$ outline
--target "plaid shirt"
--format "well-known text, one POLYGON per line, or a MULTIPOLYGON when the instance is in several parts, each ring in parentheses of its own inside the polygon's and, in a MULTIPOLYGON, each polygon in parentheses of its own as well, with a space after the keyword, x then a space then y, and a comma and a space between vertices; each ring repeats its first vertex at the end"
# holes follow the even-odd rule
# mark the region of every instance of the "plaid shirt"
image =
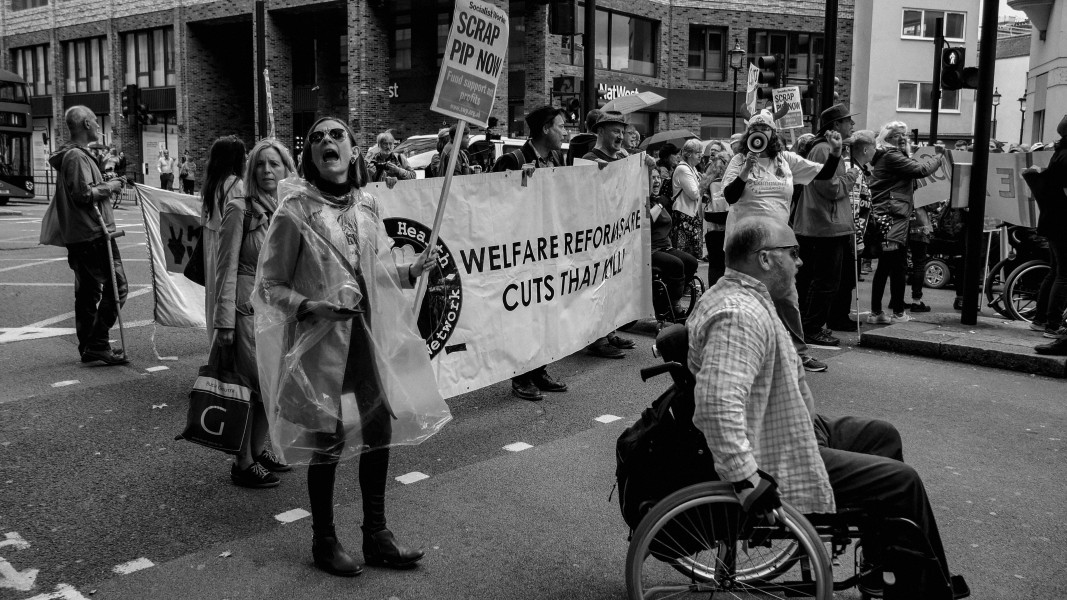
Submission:
POLYGON ((767 288, 756 279, 727 267, 725 276, 702 297, 687 321, 690 349, 688 357, 690 370, 696 375, 694 424, 703 432, 714 457, 716 470, 724 480, 735 482, 752 476, 758 467, 776 478, 781 496, 803 513, 835 512, 833 492, 818 447, 812 420, 814 410, 813 399, 805 381, 803 367, 786 330, 777 316, 767 288))

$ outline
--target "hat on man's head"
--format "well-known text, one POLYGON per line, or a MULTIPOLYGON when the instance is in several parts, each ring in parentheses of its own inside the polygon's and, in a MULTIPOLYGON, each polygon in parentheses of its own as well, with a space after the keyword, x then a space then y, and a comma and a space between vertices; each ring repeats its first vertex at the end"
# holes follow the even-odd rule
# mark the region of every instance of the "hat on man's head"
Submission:
POLYGON ((531 136, 537 137, 542 132, 545 125, 550 123, 554 120, 556 116, 562 113, 562 108, 546 105, 537 108, 526 115, 525 120, 531 132, 531 136))
POLYGON ((843 104, 839 103, 831 106, 820 113, 820 131, 826 131, 835 122, 858 114, 860 113, 850 113, 847 107, 843 104))
POLYGON ((625 127, 628 124, 623 114, 617 111, 605 111, 599 117, 592 128, 592 132, 597 132, 602 126, 612 124, 618 124, 625 127))
POLYGON ((751 126, 757 124, 767 125, 773 130, 777 131, 777 125, 773 116, 773 113, 768 109, 764 109, 754 115, 746 122, 746 126, 751 126))

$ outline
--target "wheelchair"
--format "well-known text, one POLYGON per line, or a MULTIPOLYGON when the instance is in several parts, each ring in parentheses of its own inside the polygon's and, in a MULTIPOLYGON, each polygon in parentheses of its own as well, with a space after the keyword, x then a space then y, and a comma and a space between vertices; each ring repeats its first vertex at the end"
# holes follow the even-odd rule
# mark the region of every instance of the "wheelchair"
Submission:
POLYGON ((1017 226, 1008 226, 1007 232, 1011 253, 991 267, 983 285, 983 290, 988 306, 1004 317, 1014 320, 1031 322, 1036 311, 1037 297, 1041 286, 1050 269, 1050 252, 1047 242, 1036 234, 1036 229, 1017 226))
MULTIPOLYGON (((808 598, 830 600, 834 592, 860 586, 861 598, 885 597, 902 599, 921 597, 916 589, 903 589, 915 585, 915 577, 897 577, 901 574, 930 573, 943 584, 940 597, 953 598, 952 584, 944 580, 932 550, 918 526, 906 519, 874 517, 859 509, 841 509, 837 514, 805 516, 785 501, 774 512, 774 522, 745 513, 729 482, 707 481, 684 487, 655 502, 631 533, 625 568, 626 593, 629 599, 714 597, 717 592, 728 598, 808 598), (878 539, 882 582, 864 559, 864 549, 859 538, 878 539), (851 567, 841 564, 851 554, 851 567)), ((688 342, 684 326, 670 326, 659 333, 653 351, 667 363, 641 371, 644 379, 669 371, 676 385, 692 385, 693 379, 685 365, 688 342)), ((970 592, 959 590, 955 597, 964 597, 970 592)))
POLYGON ((668 293, 666 284, 659 269, 652 267, 652 278, 653 305, 658 326, 660 330, 670 324, 683 323, 706 289, 704 282, 695 274, 686 281, 683 290, 682 296, 675 303, 668 293), (678 314, 674 309, 675 305, 682 309, 678 314))

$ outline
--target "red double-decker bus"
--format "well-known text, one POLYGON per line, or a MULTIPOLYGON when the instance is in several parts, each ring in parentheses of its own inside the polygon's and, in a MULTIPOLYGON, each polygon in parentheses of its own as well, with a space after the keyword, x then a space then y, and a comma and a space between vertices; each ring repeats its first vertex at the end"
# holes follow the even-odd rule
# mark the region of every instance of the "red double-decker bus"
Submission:
POLYGON ((32 131, 31 109, 25 81, 15 73, 0 69, 0 206, 7 204, 9 198, 34 198, 34 183, 32 173, 31 135, 32 131))

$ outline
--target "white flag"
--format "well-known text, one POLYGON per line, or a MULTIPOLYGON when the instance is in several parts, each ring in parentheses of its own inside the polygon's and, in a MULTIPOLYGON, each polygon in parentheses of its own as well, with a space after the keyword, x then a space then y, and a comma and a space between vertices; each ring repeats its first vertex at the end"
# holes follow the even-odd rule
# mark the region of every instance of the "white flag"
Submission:
POLYGON ((198 197, 135 184, 141 205, 147 241, 151 259, 155 305, 154 314, 155 321, 160 325, 176 327, 206 327, 205 310, 205 288, 189 280, 183 275, 183 271, 200 235, 200 201, 198 197))

